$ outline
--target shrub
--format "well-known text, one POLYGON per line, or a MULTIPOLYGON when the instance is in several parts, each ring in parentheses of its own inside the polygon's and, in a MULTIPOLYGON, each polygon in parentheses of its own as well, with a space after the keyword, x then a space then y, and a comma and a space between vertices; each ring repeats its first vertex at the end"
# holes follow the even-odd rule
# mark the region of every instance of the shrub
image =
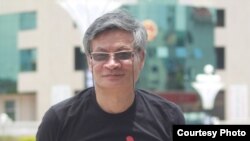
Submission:
POLYGON ((35 139, 36 141, 35 136, 20 136, 19 138, 18 136, 18 141, 35 141, 35 139))
POLYGON ((17 141, 15 137, 11 136, 0 136, 0 141, 17 141))
POLYGON ((35 136, 16 136, 18 137, 10 136, 0 136, 0 141, 36 141, 35 136))

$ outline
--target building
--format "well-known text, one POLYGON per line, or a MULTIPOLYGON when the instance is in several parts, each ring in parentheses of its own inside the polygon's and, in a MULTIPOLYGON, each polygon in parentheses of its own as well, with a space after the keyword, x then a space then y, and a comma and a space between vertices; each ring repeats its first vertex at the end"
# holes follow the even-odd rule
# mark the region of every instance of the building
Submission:
MULTIPOLYGON (((81 40, 82 36, 79 29, 68 13, 58 3, 58 1, 48 0, 39 1, 31 0, 22 1, 16 0, 0 0, 0 11, 0 109, 0 113, 5 112, 9 114, 12 118, 18 121, 32 121, 41 120, 44 113, 50 106, 61 100, 74 95, 85 87, 85 75, 86 62, 82 59, 84 55, 81 51, 82 42, 81 40)), ((218 96, 222 99, 216 103, 225 109, 216 112, 223 112, 223 120, 232 122, 240 120, 250 121, 250 98, 249 94, 250 80, 250 67, 247 62, 249 58, 247 52, 250 42, 249 37, 250 31, 248 15, 250 11, 248 8, 249 3, 248 0, 242 0, 238 2, 234 0, 180 0, 178 1, 172 0, 170 5, 176 5, 193 7, 199 13, 203 13, 210 9, 214 10, 217 19, 213 26, 207 31, 212 31, 206 36, 210 39, 208 43, 215 43, 210 45, 215 47, 214 56, 208 61, 216 66, 216 73, 220 75, 225 86, 218 96)), ((194 76, 187 82, 184 79, 186 75, 182 75, 180 87, 176 81, 176 85, 170 87, 172 91, 180 88, 183 90, 194 91, 189 84, 194 76)), ((147 84, 150 89, 160 90, 164 91, 168 81, 164 78, 159 85, 155 85, 147 84)), ((169 34, 168 39, 169 46, 176 37, 169 34)), ((195 74, 202 72, 202 64, 196 66, 197 70, 195 74)), ((193 31, 198 28, 193 26, 191 32, 196 33, 195 38, 199 39, 200 35, 193 31)), ((144 0, 138 0, 137 3, 141 3, 142 9, 144 0)), ((133 6, 124 4, 128 7, 133 11, 133 6)), ((179 50, 181 56, 184 55, 183 50, 179 50)), ((178 74, 173 75, 176 76, 170 80, 176 80, 178 74)), ((190 62, 188 64, 195 64, 200 61, 190 62)), ((159 73, 158 77, 166 74, 159 73)), ((155 77, 151 75, 153 82, 155 77)), ((158 64, 159 68, 164 66, 158 64)), ((192 22, 188 18, 187 22, 192 22)), ((180 33, 178 37, 183 36, 180 33)), ((197 54, 199 58, 199 50, 197 54)), ((183 74, 187 73, 185 70, 183 74)))
POLYGON ((1 62, 1 71, 2 77, 12 76, 11 80, 16 80, 16 94, 1 94, 0 103, 1 101, 0 110, 2 112, 12 113, 15 120, 40 120, 47 109, 50 106, 62 97, 68 97, 73 95, 78 91, 82 89, 84 85, 84 76, 77 57, 80 52, 81 40, 80 34, 71 18, 65 10, 55 1, 48 0, 38 1, 30 0, 23 2, 16 0, 9 1, 1 0, 0 10, 1 16, 1 49, 6 49, 8 53, 1 51, 1 58, 5 58, 1 62), (54 95, 63 90, 63 96, 55 97, 54 95), (26 113, 30 113, 31 115, 26 115, 26 113), (10 69, 2 70, 5 68, 9 68, 10 69), (6 34, 11 34, 7 36, 6 34))
POLYGON ((225 123, 249 123, 250 117, 250 93, 249 89, 250 85, 250 76, 248 72, 250 71, 250 67, 247 62, 249 58, 247 54, 249 43, 250 45, 249 39, 250 29, 249 25, 250 21, 248 14, 250 11, 248 8, 250 2, 246 0, 235 1, 233 0, 205 0, 201 1, 197 0, 180 0, 179 2, 180 4, 196 6, 197 7, 212 7, 218 9, 218 19, 217 26, 215 29, 215 42, 214 44, 216 49, 218 50, 217 55, 219 59, 216 60, 218 65, 216 71, 222 78, 223 83, 225 84, 223 91, 224 95, 225 115, 225 123))

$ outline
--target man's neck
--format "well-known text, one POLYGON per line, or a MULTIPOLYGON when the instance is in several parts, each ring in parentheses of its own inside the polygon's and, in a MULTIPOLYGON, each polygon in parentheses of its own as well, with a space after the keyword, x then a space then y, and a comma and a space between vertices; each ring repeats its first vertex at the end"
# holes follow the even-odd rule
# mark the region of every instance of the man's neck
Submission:
POLYGON ((130 90, 126 88, 122 89, 121 88, 113 89, 115 88, 110 89, 106 89, 95 87, 96 94, 96 98, 97 102, 101 108, 105 111, 109 113, 120 113, 126 111, 132 104, 134 100, 135 96, 134 90, 131 88, 130 90))

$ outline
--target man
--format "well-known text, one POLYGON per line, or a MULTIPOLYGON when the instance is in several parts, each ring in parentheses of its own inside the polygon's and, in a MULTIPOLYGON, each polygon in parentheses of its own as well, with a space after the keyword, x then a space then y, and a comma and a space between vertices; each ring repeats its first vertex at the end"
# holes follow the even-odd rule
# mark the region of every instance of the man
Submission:
POLYGON ((147 35, 143 26, 125 12, 120 10, 117 10, 112 12, 105 14, 94 21, 90 27, 86 31, 83 41, 88 60, 88 64, 93 76, 94 87, 86 89, 76 96, 62 102, 51 107, 46 113, 39 127, 37 134, 37 141, 172 141, 172 126, 175 124, 184 124, 184 117, 178 106, 156 95, 144 90, 135 89, 135 84, 143 67, 145 59, 145 48, 147 40, 147 35))

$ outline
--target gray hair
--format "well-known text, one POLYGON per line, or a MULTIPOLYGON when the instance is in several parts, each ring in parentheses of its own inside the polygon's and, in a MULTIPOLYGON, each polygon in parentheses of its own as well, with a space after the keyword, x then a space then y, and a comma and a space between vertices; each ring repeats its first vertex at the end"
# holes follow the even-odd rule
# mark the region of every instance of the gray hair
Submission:
POLYGON ((132 33, 134 40, 134 46, 133 46, 135 50, 141 50, 145 51, 145 47, 147 43, 147 34, 146 30, 142 24, 136 20, 126 12, 123 10, 114 10, 116 11, 109 12, 98 18, 92 23, 86 31, 83 39, 83 43, 86 55, 89 55, 91 52, 91 40, 92 40, 99 34, 108 30, 113 29, 121 29, 129 32, 132 33))

